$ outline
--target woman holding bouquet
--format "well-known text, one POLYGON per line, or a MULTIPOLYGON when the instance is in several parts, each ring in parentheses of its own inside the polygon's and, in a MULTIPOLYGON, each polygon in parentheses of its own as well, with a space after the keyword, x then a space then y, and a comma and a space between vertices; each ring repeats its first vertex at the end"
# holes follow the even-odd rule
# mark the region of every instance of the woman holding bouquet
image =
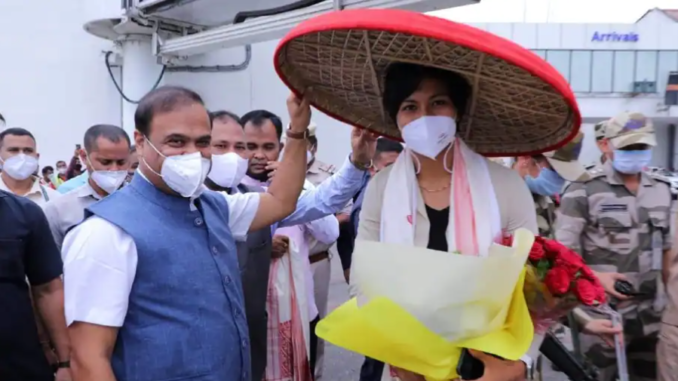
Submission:
MULTIPOLYGON (((383 103, 386 111, 395 120, 404 140, 411 163, 411 171, 416 174, 416 188, 411 191, 416 194, 418 207, 414 227, 414 245, 426 247, 431 250, 450 251, 446 236, 450 218, 452 170, 454 166, 454 149, 461 149, 462 140, 455 145, 456 127, 464 118, 470 99, 471 87, 465 79, 456 73, 424 66, 402 63, 397 63, 389 66, 385 79, 383 103)), ((502 190, 495 193, 498 217, 496 234, 511 233, 519 228, 526 228, 537 234, 537 224, 531 195, 522 179, 509 169, 480 157, 484 173, 470 173, 468 175, 489 178, 489 187, 502 190)), ((406 189, 389 189, 391 172, 400 169, 394 165, 386 169, 373 178, 366 191, 357 239, 379 241, 382 236, 382 218, 398 219, 393 212, 395 204, 384 202, 385 195, 395 191, 406 197, 406 189)), ((525 378, 527 366, 532 366, 532 359, 529 355, 517 362, 503 361, 491 356, 480 353, 474 353, 485 365, 485 380, 516 380, 525 378)), ((403 370, 397 370, 396 373, 401 380, 424 379, 403 370)), ((405 225, 410 223, 404 219, 405 225)))
MULTIPOLYGON (((404 142, 407 148, 392 166, 381 171, 371 179, 364 196, 357 241, 374 241, 446 252, 485 256, 491 245, 520 228, 538 233, 533 201, 525 182, 513 171, 479 155, 506 156, 531 155, 557 148, 575 136, 579 128, 580 118, 573 95, 560 75, 540 58, 510 42, 485 32, 437 18, 409 12, 386 10, 341 11, 316 18, 300 25, 282 41, 276 53, 276 68, 283 81, 297 93, 313 87, 307 95, 315 107, 340 120, 404 142)), ((484 364, 483 381, 511 381, 524 379, 537 355, 541 339, 536 338, 529 352, 518 361, 508 361, 477 351, 470 353, 484 364)), ((423 376, 400 369, 386 369, 382 380, 425 380, 423 376)), ((351 277, 351 295, 359 294, 361 286, 351 277)), ((449 293, 465 293, 463 289, 450 289, 449 293)), ((409 274, 395 274, 402 279, 409 274)))

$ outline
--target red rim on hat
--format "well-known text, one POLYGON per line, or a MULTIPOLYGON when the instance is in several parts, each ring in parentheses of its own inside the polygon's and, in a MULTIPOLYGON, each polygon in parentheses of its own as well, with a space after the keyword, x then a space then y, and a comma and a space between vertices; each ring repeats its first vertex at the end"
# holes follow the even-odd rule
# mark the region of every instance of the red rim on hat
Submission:
POLYGON ((333 12, 302 22, 282 39, 275 52, 275 68, 282 81, 299 96, 308 88, 314 89, 307 96, 314 107, 340 121, 401 141, 399 129, 382 107, 382 93, 386 71, 389 65, 396 62, 412 63, 453 71, 465 77, 473 89, 466 115, 458 127, 458 135, 477 152, 489 156, 513 156, 534 154, 559 148, 577 135, 581 120, 575 97, 565 79, 548 63, 533 53, 508 40, 470 26, 423 14, 399 10, 363 9, 333 12))

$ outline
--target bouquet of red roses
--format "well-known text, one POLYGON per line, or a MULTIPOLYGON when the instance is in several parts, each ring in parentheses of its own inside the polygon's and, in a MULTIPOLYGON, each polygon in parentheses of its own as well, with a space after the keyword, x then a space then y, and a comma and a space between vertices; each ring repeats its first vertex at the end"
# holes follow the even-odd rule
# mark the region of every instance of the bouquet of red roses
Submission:
MULTIPOLYGON (((574 308, 581 304, 588 306, 597 306, 605 303, 606 299, 604 289, 593 272, 578 254, 557 241, 540 237, 535 237, 535 241, 528 258, 526 279, 524 285, 524 293, 536 333, 545 333, 547 329, 574 308)), ((512 238, 508 237, 504 239, 503 245, 510 245, 512 238)))

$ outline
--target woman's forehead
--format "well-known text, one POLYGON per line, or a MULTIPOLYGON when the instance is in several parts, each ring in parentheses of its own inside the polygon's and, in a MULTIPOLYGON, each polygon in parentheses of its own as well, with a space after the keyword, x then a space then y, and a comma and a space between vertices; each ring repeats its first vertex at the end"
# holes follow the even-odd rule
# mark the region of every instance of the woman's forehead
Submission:
POLYGON ((418 97, 431 97, 443 95, 448 95, 448 90, 443 82, 435 79, 429 78, 424 78, 420 84, 417 90, 412 94, 411 98, 418 97))

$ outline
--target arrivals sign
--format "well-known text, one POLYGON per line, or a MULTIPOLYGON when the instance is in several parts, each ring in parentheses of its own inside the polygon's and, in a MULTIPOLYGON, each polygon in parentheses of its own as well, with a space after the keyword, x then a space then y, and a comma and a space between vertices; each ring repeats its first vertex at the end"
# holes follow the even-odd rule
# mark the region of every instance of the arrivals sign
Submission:
POLYGON ((601 32, 595 31, 591 39, 591 42, 617 42, 634 43, 639 41, 639 35, 634 32, 627 33, 607 32, 601 32))

